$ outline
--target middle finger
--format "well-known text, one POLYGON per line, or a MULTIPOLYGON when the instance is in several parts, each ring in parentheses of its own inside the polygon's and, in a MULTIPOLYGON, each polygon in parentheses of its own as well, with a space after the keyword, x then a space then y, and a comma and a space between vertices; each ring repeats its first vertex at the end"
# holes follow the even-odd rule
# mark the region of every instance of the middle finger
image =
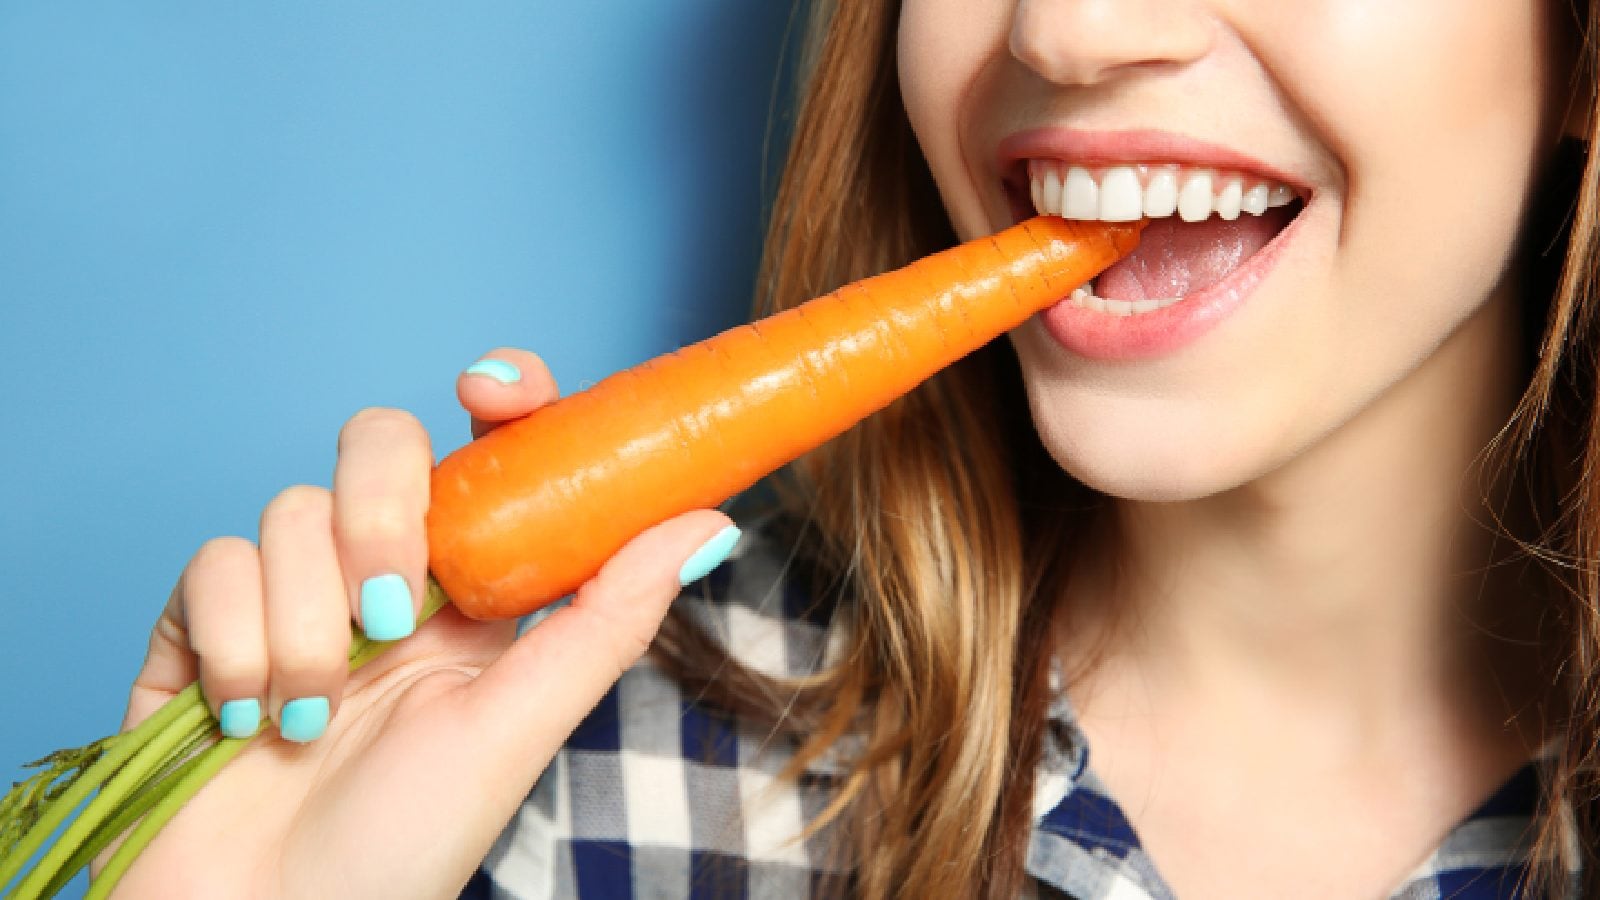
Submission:
POLYGON ((412 634, 428 556, 425 521, 429 497, 432 451, 426 431, 415 417, 398 409, 370 408, 355 414, 341 431, 334 480, 333 530, 352 619, 361 625, 369 639, 395 640, 412 634))

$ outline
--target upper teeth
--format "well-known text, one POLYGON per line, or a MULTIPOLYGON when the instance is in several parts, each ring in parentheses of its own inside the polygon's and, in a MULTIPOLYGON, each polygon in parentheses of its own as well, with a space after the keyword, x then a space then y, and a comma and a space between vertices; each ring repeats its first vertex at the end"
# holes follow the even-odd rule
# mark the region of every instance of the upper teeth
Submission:
POLYGON ((1113 166, 1093 169, 1052 160, 1034 159, 1028 165, 1033 204, 1038 213, 1073 219, 1120 221, 1177 216, 1188 222, 1202 221, 1214 213, 1226 220, 1235 220, 1242 212, 1260 216, 1266 209, 1289 204, 1296 197, 1293 189, 1284 184, 1212 169, 1172 165, 1113 166))

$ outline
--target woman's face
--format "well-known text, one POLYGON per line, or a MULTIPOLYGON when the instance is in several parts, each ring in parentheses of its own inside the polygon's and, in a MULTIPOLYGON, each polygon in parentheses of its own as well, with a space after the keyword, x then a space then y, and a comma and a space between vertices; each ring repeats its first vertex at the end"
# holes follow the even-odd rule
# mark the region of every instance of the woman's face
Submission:
POLYGON ((1529 0, 903 0, 898 46, 903 101, 955 229, 964 240, 1001 230, 1039 208, 1073 217, 1154 217, 1136 257, 1094 282, 1094 298, 1060 304, 1013 333, 1037 427, 1050 452, 1074 476, 1113 495, 1159 501, 1207 496, 1271 472, 1347 422, 1420 366, 1500 289, 1537 163, 1560 132, 1546 72, 1546 9, 1529 0))

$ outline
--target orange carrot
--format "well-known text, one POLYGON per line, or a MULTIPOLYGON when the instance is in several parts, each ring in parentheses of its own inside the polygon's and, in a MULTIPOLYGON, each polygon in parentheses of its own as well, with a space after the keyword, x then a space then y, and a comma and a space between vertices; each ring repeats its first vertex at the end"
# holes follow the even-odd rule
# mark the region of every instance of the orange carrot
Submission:
POLYGON ((500 428, 448 456, 434 471, 427 522, 431 572, 457 607, 473 618, 504 618, 526 614, 575 590, 627 541, 652 525, 691 509, 714 507, 783 465, 844 431, 942 369, 1059 300, 1134 248, 1141 225, 1093 225, 1043 216, 863 281, 628 369, 500 428))

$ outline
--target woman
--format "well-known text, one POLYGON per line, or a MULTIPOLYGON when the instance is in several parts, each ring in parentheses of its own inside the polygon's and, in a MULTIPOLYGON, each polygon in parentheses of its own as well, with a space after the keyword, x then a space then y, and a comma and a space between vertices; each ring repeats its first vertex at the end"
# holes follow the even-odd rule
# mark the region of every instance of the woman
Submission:
MULTIPOLYGON (((781 513, 751 518, 733 562, 677 605, 652 655, 639 661, 677 590, 735 548, 724 513, 700 510, 643 533, 565 608, 524 635, 444 614, 347 683, 342 668, 346 618, 385 636, 406 634, 425 564, 421 524, 430 455, 420 426, 397 410, 368 410, 344 428, 333 492, 295 487, 267 506, 259 546, 225 538, 202 547, 179 581, 129 705, 130 725, 196 673, 226 726, 265 711, 282 737, 240 758, 152 846, 124 882, 129 896, 236 892, 280 896, 440 896, 499 887, 514 894, 776 890, 753 873, 775 857, 803 876, 791 885, 870 896, 1297 897, 1512 895, 1520 878, 1537 894, 1600 896, 1594 764, 1600 589, 1591 578, 1600 505, 1581 476, 1595 461, 1591 329, 1595 174, 1586 152, 1594 117, 1593 11, 1546 0, 1141 0, 864 0, 818 8, 815 63, 768 239, 763 304, 777 309, 1039 211, 1081 218, 1152 218, 1136 256, 796 466, 781 488, 781 513), (716 733, 768 749, 732 768, 743 786, 718 805, 698 766, 717 762, 716 733), (664 701, 679 745, 658 747, 648 702, 664 701), (799 622, 812 653, 762 654, 799 622), (583 834, 578 818, 620 803, 608 831, 583 834)), ((555 397, 548 373, 531 353, 500 349, 461 378, 459 393, 479 432, 555 397)))

